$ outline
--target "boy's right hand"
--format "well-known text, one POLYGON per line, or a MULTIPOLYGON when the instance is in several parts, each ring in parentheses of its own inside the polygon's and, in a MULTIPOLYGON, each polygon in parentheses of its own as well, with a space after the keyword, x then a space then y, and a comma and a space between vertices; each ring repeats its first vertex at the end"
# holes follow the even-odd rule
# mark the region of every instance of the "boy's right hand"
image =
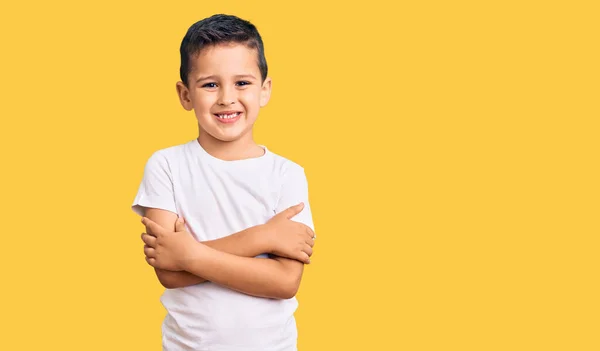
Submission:
POLYGON ((292 221, 291 218, 301 212, 304 207, 304 203, 300 203, 285 210, 276 215, 267 222, 264 226, 268 229, 270 253, 282 257, 293 259, 308 264, 310 263, 310 256, 312 256, 315 236, 314 232, 310 227, 298 222, 292 221))

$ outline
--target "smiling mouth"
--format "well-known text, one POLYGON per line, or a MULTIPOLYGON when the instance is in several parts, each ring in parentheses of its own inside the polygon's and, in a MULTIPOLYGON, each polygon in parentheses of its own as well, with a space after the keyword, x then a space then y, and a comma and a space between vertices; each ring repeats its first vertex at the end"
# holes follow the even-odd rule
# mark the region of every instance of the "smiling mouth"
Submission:
POLYGON ((217 121, 224 125, 233 125, 241 118, 242 112, 236 111, 224 111, 223 113, 219 113, 213 114, 216 118, 217 121))
POLYGON ((230 120, 235 118, 239 116, 242 113, 240 112, 231 112, 233 113, 219 114, 215 114, 216 117, 220 119, 226 120, 230 120))

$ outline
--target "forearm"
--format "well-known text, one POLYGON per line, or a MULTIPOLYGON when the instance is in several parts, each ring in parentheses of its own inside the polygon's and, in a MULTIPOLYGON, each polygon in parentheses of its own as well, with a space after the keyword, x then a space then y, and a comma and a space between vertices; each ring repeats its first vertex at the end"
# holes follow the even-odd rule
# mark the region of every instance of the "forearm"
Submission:
POLYGON ((165 288, 169 289, 180 288, 198 284, 208 281, 201 277, 197 276, 185 271, 171 271, 155 268, 155 272, 160 282, 165 288))
POLYGON ((208 246, 198 243, 195 259, 185 264, 185 270, 196 276, 202 277, 210 281, 249 295, 268 298, 286 299, 294 296, 298 289, 304 264, 297 261, 278 258, 274 259, 253 258, 236 256, 228 253, 216 250, 208 246))
MULTIPOLYGON (((220 239, 201 242, 205 245, 213 249, 233 255, 245 257, 254 257, 264 253, 268 253, 270 250, 268 238, 268 234, 265 227, 260 225, 251 227, 220 239)), ((156 273, 162 285, 168 288, 179 288, 202 283, 208 281, 205 278, 186 271, 169 271, 156 269, 156 273)))
POLYGON ((269 234, 266 226, 261 225, 257 225, 219 239, 208 241, 202 241, 201 243, 214 249, 220 251, 233 255, 244 257, 254 257, 271 251, 268 238, 269 234))

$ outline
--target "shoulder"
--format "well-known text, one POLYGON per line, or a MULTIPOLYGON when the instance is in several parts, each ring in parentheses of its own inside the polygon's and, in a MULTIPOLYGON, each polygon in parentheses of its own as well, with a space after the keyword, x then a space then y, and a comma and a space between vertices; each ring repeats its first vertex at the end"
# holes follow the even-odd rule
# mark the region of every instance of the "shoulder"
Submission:
POLYGON ((148 165, 154 165, 164 167, 168 166, 182 159, 189 150, 190 146, 190 142, 186 142, 186 143, 165 147, 157 150, 151 153, 147 161, 148 165))
POLYGON ((273 161, 273 169, 272 173, 275 178, 274 184, 278 187, 280 192, 284 189, 305 189, 308 185, 308 181, 305 169, 299 162, 290 158, 271 152, 273 161))
POLYGON ((272 156, 273 164, 273 170, 279 177, 284 178, 291 175, 292 176, 304 175, 305 170, 303 166, 291 159, 270 151, 272 156))
POLYGON ((165 147, 157 150, 152 153, 151 157, 166 158, 170 158, 177 157, 188 151, 190 147, 191 142, 184 143, 165 147))
POLYGON ((148 174, 166 176, 171 177, 178 172, 177 170, 189 163, 189 143, 185 143, 177 145, 165 147, 152 152, 147 158, 144 168, 144 172, 148 174))

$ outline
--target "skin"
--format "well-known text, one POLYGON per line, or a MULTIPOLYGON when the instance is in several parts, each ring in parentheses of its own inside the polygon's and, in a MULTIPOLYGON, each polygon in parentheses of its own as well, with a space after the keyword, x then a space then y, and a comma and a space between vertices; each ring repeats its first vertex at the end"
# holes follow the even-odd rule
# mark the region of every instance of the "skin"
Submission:
MULTIPOLYGON (((303 204, 299 204, 277 215, 263 225, 252 227, 218 240, 199 242, 186 230, 183 222, 179 222, 176 213, 158 209, 147 209, 142 223, 146 226, 146 232, 142 236, 146 261, 155 268, 159 281, 167 288, 183 287, 208 281, 218 283, 240 292, 259 297, 287 299, 295 295, 299 287, 305 263, 309 263, 315 236, 309 227, 290 220, 303 209, 303 204), (253 257, 262 253, 270 253, 274 255, 267 259, 253 257)), ((271 93, 271 78, 262 79, 257 62, 257 51, 240 44, 222 44, 205 48, 193 58, 193 68, 188 77, 188 86, 181 81, 176 84, 178 96, 184 109, 194 112, 199 128, 198 142, 212 156, 225 160, 238 160, 263 156, 264 150, 254 142, 252 131, 260 109, 268 103, 271 93), (240 113, 239 119, 234 123, 226 124, 219 121, 216 116, 227 111, 240 113)))
MULTIPOLYGON (((142 239, 146 245, 144 249, 146 260, 149 264, 157 269, 178 273, 182 272, 214 282, 240 292, 259 297, 282 299, 287 299, 295 296, 300 284, 302 274, 299 269, 303 268, 304 264, 298 261, 281 257, 270 259, 237 256, 215 249, 210 245, 196 241, 194 237, 186 230, 182 219, 176 220, 174 232, 168 230, 144 216, 142 222, 152 235, 146 233, 142 234, 142 239)), ((309 255, 304 252, 309 246, 311 254, 314 243, 314 233, 307 227, 290 219, 302 210, 304 204, 299 204, 284 211, 275 216, 260 229, 271 238, 276 238, 285 233, 287 240, 276 239, 280 243, 285 241, 292 244, 287 248, 291 253, 303 252, 299 255, 309 255)), ((229 244, 235 248, 234 241, 230 240, 229 244)), ((223 247, 227 244, 220 242, 223 247)))
MULTIPOLYGON (((313 253, 314 239, 315 234, 311 229, 303 224, 290 220, 303 210, 303 204, 298 204, 277 215, 264 225, 255 226, 216 240, 205 241, 201 243, 216 250, 243 257, 254 257, 260 254, 265 253, 287 258, 308 264, 313 253)), ((146 227, 146 233, 142 233, 142 240, 147 244, 144 248, 147 262, 154 267, 158 278, 162 285, 167 288, 178 288, 198 284, 208 280, 183 270, 172 270, 157 268, 162 262, 153 262, 156 255, 155 249, 157 244, 152 237, 156 237, 155 227, 146 227)), ((184 226, 176 227, 177 215, 169 211, 151 208, 146 210, 145 217, 159 226, 163 232, 168 228, 172 228, 176 231, 185 231, 184 226)), ((178 254, 177 250, 169 251, 166 255, 174 255, 178 254)))
POLYGON ((239 44, 214 46, 203 49, 195 58, 193 68, 188 76, 189 88, 181 82, 177 82, 176 86, 181 105, 188 111, 194 111, 199 127, 199 142, 208 153, 223 160, 236 160, 261 156, 265 151, 254 142, 252 130, 260 109, 268 104, 271 93, 271 77, 261 81, 261 75, 257 62, 257 55, 256 51, 239 44), (242 112, 241 119, 233 124, 222 124, 213 115, 220 112, 232 110, 242 112))

